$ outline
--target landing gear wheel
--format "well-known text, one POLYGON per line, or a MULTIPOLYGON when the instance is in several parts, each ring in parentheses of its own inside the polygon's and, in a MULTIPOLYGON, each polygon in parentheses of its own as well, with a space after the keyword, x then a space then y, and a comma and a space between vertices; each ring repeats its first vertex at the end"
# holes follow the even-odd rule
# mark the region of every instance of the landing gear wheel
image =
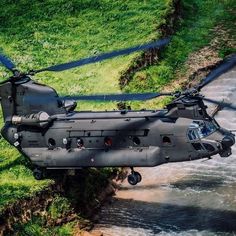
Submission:
POLYGON ((33 174, 35 179, 38 180, 42 180, 45 176, 44 175, 44 171, 40 169, 37 168, 33 170, 33 174))
POLYGON ((129 184, 134 185, 135 185, 140 182, 141 182, 142 178, 141 174, 138 172, 133 170, 135 169, 133 167, 129 167, 131 168, 131 173, 132 174, 128 175, 128 180, 129 184))
POLYGON ((139 181, 138 180, 138 176, 133 174, 129 174, 131 175, 128 175, 128 180, 129 184, 134 185, 136 185, 139 181))
POLYGON ((138 172, 134 171, 133 173, 136 177, 138 181, 138 183, 141 182, 142 178, 141 174, 138 172))

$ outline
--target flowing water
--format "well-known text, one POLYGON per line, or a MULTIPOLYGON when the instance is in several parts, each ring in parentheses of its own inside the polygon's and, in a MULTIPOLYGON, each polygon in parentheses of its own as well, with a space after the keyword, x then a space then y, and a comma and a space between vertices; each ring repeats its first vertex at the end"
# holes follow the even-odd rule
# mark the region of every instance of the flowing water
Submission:
MULTIPOLYGON (((209 160, 199 160, 190 162, 166 164, 152 168, 136 168, 142 175, 143 179, 141 183, 136 186, 131 186, 125 181, 111 203, 104 206, 99 215, 99 222, 94 229, 104 232, 104 236, 130 236, 175 235, 236 235, 236 145, 233 148, 233 155, 227 158, 221 158, 218 155, 209 160)), ((236 66, 234 68, 220 77, 205 88, 203 92, 207 97, 220 100, 224 99, 236 104, 236 66)), ((217 114, 216 119, 222 126, 231 130, 236 130, 236 112, 231 110, 224 109, 217 114)))

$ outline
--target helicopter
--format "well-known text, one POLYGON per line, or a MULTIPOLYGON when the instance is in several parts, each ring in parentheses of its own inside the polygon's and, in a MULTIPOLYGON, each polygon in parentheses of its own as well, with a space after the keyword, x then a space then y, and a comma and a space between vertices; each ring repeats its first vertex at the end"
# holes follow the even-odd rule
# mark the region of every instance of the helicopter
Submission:
POLYGON ((88 167, 131 167, 131 172, 128 176, 128 181, 131 185, 135 185, 141 181, 142 177, 140 173, 134 170, 134 167, 151 167, 170 162, 178 162, 194 160, 202 158, 210 158, 218 153, 221 157, 227 157, 231 155, 231 147, 235 142, 234 133, 220 126, 213 116, 209 115, 204 101, 214 103, 230 109, 236 109, 233 105, 225 102, 221 103, 207 98, 200 94, 201 89, 236 64, 236 59, 235 55, 225 61, 197 85, 181 92, 177 91, 165 93, 147 93, 92 95, 59 96, 53 88, 36 82, 32 78, 35 74, 45 71, 63 71, 76 67, 139 51, 162 48, 168 44, 170 39, 166 38, 157 41, 133 47, 102 54, 74 61, 24 73, 17 70, 14 63, 4 55, 0 53, 0 63, 12 72, 12 76, 0 83, 0 95, 4 121, 4 125, 1 131, 1 135, 5 139, 21 153, 29 159, 34 167, 33 174, 37 180, 43 179, 47 169, 78 169, 88 167), (77 101, 85 100, 108 101, 114 101, 147 100, 156 98, 162 96, 169 96, 175 98, 164 109, 156 110, 136 110, 124 109, 109 111, 75 111, 77 101))

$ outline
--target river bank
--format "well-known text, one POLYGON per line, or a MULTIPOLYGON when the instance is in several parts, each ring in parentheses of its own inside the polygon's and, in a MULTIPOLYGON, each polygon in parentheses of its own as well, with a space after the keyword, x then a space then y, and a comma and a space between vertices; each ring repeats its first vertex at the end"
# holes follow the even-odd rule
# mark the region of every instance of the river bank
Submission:
POLYGON ((0 215, 0 235, 36 235, 44 233, 46 235, 68 235, 75 234, 75 231, 81 232, 92 228, 93 223, 89 220, 92 216, 98 210, 105 200, 114 194, 118 185, 126 173, 120 170, 118 175, 116 170, 112 169, 104 171, 100 171, 95 169, 89 169, 87 170, 82 170, 72 175, 62 174, 61 177, 57 176, 55 183, 49 186, 31 197, 26 198, 17 201, 7 207, 0 215))

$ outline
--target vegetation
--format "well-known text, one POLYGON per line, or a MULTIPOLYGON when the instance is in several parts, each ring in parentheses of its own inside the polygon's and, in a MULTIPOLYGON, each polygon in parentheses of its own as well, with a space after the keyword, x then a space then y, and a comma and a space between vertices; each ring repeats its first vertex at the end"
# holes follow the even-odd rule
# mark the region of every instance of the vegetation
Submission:
MULTIPOLYGON (((159 37, 159 35, 156 29, 165 21, 165 17, 172 9, 172 0, 150 1, 123 1, 97 0, 93 1, 89 0, 69 1, 40 1, 34 0, 34 3, 28 4, 27 1, 11 1, 10 5, 8 0, 3 0, 4 9, 0 13, 1 30, 0 35, 0 44, 4 52, 16 62, 18 67, 25 70, 39 68, 55 64, 69 61, 105 52, 136 45, 150 41, 159 37)), ((118 58, 104 62, 75 69, 61 73, 44 73, 37 76, 37 80, 52 86, 62 94, 110 93, 119 91, 119 72, 125 69, 135 54, 129 56, 118 58)), ((78 108, 93 109, 102 109, 106 104, 92 103, 92 105, 81 106, 78 108)), ((106 108, 116 108, 116 104, 108 104, 106 108)))
MULTIPOLYGON (((215 38, 215 44, 214 49, 221 58, 222 58, 235 51, 236 32, 234 23, 236 19, 235 10, 236 12, 235 3, 233 0, 222 1, 196 0, 192 1, 186 0, 181 0, 182 18, 176 27, 176 33, 172 38, 170 45, 161 54, 161 60, 157 64, 141 70, 134 74, 133 79, 125 88, 125 92, 132 92, 161 91, 174 80, 184 75, 189 66, 186 62, 191 54, 206 46, 209 46, 215 38), (221 30, 222 35, 218 35, 220 30, 221 30)), ((146 106, 157 107, 159 100, 154 101, 143 103, 135 103, 131 106, 137 108, 146 106)), ((178 85, 175 89, 181 89, 178 85)))
MULTIPOLYGON (((173 11, 173 1, 169 0, 129 1, 92 0, 74 0, 70 1, 62 0, 43 1, 35 0, 30 2, 25 0, 1 0, 3 7, 0 13, 0 52, 2 51, 16 62, 18 68, 23 70, 36 69, 54 64, 65 62, 117 49, 141 44, 160 37, 159 26, 166 22, 166 16, 173 11)), ((161 91, 175 79, 184 74, 187 69, 185 65, 189 55, 209 44, 216 37, 217 31, 214 27, 221 26, 235 42, 235 5, 233 0, 218 1, 200 0, 182 0, 182 18, 176 27, 176 33, 172 38, 171 44, 161 54, 160 63, 141 70, 134 75, 132 80, 123 90, 127 92, 161 91)), ((60 73, 43 73, 35 77, 36 80, 54 87, 61 95, 76 94, 110 93, 121 92, 119 86, 119 75, 131 65, 132 61, 138 54, 113 59, 60 73)), ((35 181, 29 163, 13 148, 4 141, 0 139, 0 212, 10 203, 27 196, 32 196, 37 192, 54 182, 54 180, 35 181)), ((68 189, 66 196, 58 196, 50 207, 48 211, 52 218, 59 217, 70 209, 71 204, 85 204, 84 199, 93 199, 98 188, 106 183, 105 179, 112 172, 108 169, 101 172, 94 170, 90 171, 88 178, 84 178, 76 188, 68 189), (90 176, 94 176, 102 181, 96 181, 90 176), (72 196, 81 196, 76 199, 72 196)), ((34 218, 28 224, 16 226, 16 230, 21 232, 21 235, 72 235, 73 222, 59 227, 46 227, 44 219, 34 218)), ((91 110, 116 109, 116 103, 84 103, 79 103, 79 109, 91 110)), ((138 102, 132 102, 132 108, 153 107, 164 104, 170 100, 167 98, 159 103, 159 100, 142 103, 138 102)), ((217 52, 222 58, 234 51, 233 47, 220 40, 217 52)), ((0 67, 0 78, 5 79, 9 72, 0 67)))
POLYGON ((104 190, 108 183, 108 177, 117 170, 110 168, 106 168, 99 170, 92 168, 78 172, 75 176, 68 176, 65 180, 60 172, 55 181, 59 182, 57 186, 65 191, 54 191, 46 200, 51 202, 42 209, 42 201, 36 202, 33 205, 42 210, 41 211, 31 212, 33 216, 31 220, 25 223, 20 222, 14 225, 13 230, 16 233, 13 235, 32 235, 36 236, 45 235, 73 235, 74 231, 81 227, 90 227, 91 223, 83 217, 91 217, 91 209, 96 209, 100 206, 99 193, 101 193, 101 189, 104 190))
POLYGON ((46 224, 45 219, 44 219, 40 217, 33 217, 31 221, 30 221, 25 224, 19 224, 15 225, 15 231, 17 231, 21 233, 18 235, 25 236, 42 236, 40 235, 49 236, 68 236, 73 235, 75 224, 76 226, 76 222, 71 222, 67 223, 62 226, 51 226, 47 227, 46 224))
MULTIPOLYGON (((30 2, 23 0, 1 0, 4 7, 0 13, 0 50, 14 60, 18 68, 22 70, 37 69, 58 63, 66 62, 99 53, 127 47, 146 42, 158 37, 156 29, 164 20, 165 16, 172 8, 171 0, 163 0, 156 2, 156 0, 139 2, 134 0, 124 2, 105 0, 44 1, 35 0, 30 2)), ((82 67, 61 73, 43 73, 35 77, 36 80, 54 87, 61 94, 111 93, 119 91, 119 72, 125 69, 135 55, 132 55, 82 67)), ((0 162, 0 211, 7 204, 26 196, 31 195, 53 182, 51 180, 37 181, 32 177, 32 173, 24 158, 13 148, 1 139, 0 162)), ((106 109, 116 108, 116 104, 112 103, 108 105, 97 103, 79 105, 79 109, 106 109)), ((0 76, 3 80, 10 73, 1 67, 0 76)))

